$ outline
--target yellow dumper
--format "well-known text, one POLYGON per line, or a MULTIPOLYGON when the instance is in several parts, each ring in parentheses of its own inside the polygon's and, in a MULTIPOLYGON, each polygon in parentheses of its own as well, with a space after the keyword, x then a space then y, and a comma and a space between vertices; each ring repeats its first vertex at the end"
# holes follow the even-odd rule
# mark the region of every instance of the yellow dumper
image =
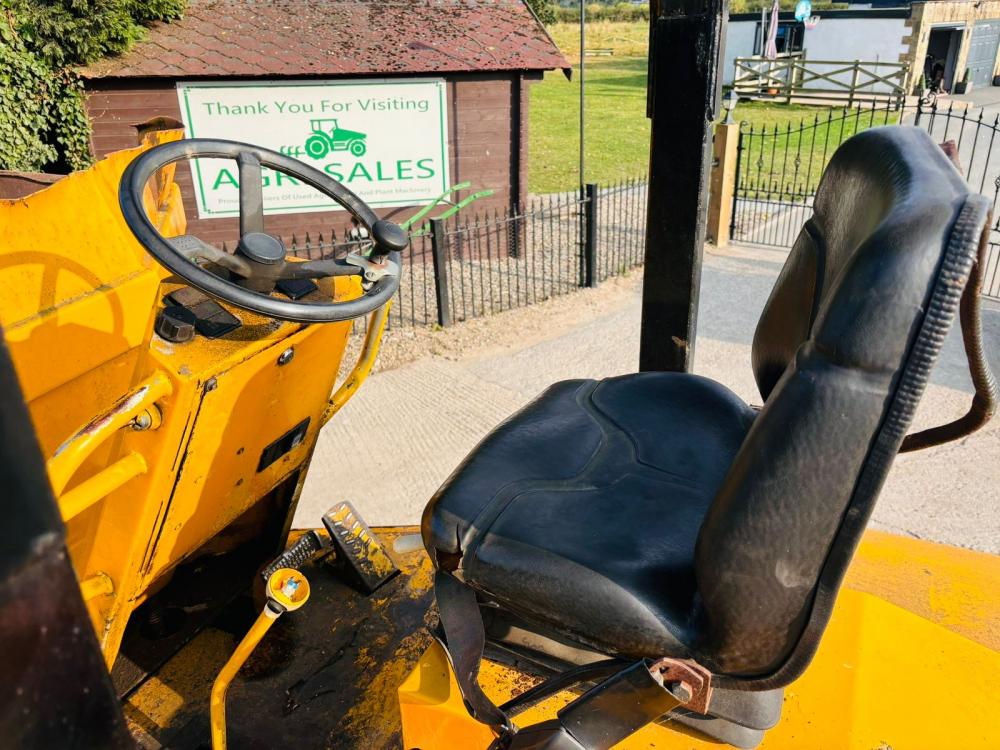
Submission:
MULTIPOLYGON (((331 509, 310 531, 289 529, 319 431, 362 384, 376 356, 408 237, 330 177, 278 153, 225 141, 185 140, 179 131, 164 131, 26 198, 0 202, 0 440, 0 500, 6 519, 0 534, 0 641, 4 655, 0 716, 5 747, 340 748, 605 750, 739 747, 883 750, 999 748, 1000 562, 993 556, 864 530, 895 453, 956 439, 982 426, 995 410, 996 387, 983 356, 979 319, 980 247, 989 212, 925 133, 899 126, 868 131, 846 142, 831 161, 807 222, 756 329, 753 364, 764 406, 750 407, 718 383, 686 373, 664 372, 558 383, 490 433, 429 501, 421 528, 370 528, 335 485, 327 487, 331 509), (260 185, 264 169, 280 170, 328 195, 358 220, 370 237, 333 258, 294 259, 266 229, 260 185), (240 243, 231 255, 188 235, 174 169, 187 158, 232 158, 240 171, 240 243), (952 321, 962 328, 977 394, 968 415, 950 424, 911 434, 908 425, 952 321), (336 382, 354 319, 369 320, 359 360, 336 382)), ((365 474, 370 457, 344 444, 339 471, 365 474)))

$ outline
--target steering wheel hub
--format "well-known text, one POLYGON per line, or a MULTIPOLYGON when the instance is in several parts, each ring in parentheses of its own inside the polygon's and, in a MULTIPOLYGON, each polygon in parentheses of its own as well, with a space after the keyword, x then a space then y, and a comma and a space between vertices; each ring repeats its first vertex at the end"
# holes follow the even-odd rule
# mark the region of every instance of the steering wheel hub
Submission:
POLYGON ((281 240, 264 232, 249 232, 241 237, 236 250, 245 257, 252 261, 268 265, 274 265, 282 263, 286 256, 286 250, 281 240))

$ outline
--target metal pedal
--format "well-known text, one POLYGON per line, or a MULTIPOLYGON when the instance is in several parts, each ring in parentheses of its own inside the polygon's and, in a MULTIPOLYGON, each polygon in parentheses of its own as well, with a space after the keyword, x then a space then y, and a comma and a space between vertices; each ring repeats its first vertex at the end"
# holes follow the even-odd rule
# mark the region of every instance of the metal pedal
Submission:
POLYGON ((330 536, 338 563, 343 563, 367 594, 371 594, 399 571, 388 555, 385 548, 350 503, 345 501, 338 503, 325 513, 322 520, 330 536))

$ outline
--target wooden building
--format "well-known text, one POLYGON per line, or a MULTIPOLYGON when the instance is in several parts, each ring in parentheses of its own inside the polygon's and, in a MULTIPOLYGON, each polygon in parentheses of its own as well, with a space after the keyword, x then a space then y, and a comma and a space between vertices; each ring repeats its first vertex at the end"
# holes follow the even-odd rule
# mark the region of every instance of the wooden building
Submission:
MULTIPOLYGON (((135 125, 160 115, 180 119, 194 136, 224 137, 274 148, 286 142, 298 144, 281 150, 310 162, 301 146, 334 161, 313 162, 335 176, 358 177, 350 186, 364 197, 368 180, 413 180, 437 171, 410 205, 418 205, 442 185, 470 181, 475 189, 491 188, 496 191, 485 207, 504 208, 527 198, 528 120, 529 86, 548 70, 570 68, 552 40, 522 0, 334 0, 287 0, 278 4, 246 0, 192 0, 183 20, 159 24, 125 57, 105 60, 84 70, 88 114, 93 124, 92 148, 96 156, 136 145, 135 125), (436 168, 430 159, 377 160, 379 148, 391 150, 395 141, 416 138, 441 138, 439 153, 446 170, 436 168), (440 92, 440 134, 431 134, 427 110, 405 110, 414 103, 397 95, 403 83, 425 84, 440 92), (198 106, 181 106, 206 91, 205 87, 252 96, 235 105, 198 99, 198 106), (272 107, 275 91, 295 94, 281 103, 304 113, 297 119, 286 119, 272 107), (208 133, 199 117, 221 113, 231 118, 208 133), (350 91, 357 101, 352 112, 346 97, 326 96, 350 91), (349 129, 353 122, 369 122, 362 134, 349 129), (377 117, 359 110, 382 107, 377 117), (372 97, 372 92, 389 91, 392 96, 372 97), (233 113, 254 115, 240 121, 233 113), (364 139, 375 128, 381 135, 364 139)), ((237 228, 236 218, 220 218, 205 193, 204 174, 197 204, 191 172, 179 169, 191 232, 215 243, 234 239, 237 228)), ((267 217, 267 231, 287 237, 342 231, 345 213, 294 209, 267 217)), ((384 202, 373 201, 381 215, 402 219, 414 211, 389 184, 384 202)), ((227 187, 224 174, 208 181, 227 187)))

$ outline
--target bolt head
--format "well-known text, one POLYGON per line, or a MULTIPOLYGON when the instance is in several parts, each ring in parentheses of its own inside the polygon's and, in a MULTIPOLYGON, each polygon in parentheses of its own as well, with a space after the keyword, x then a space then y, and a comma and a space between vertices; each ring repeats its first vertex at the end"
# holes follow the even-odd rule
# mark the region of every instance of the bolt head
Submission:
POLYGON ((184 343, 193 339, 195 335, 196 315, 188 309, 180 306, 169 306, 162 309, 156 319, 155 328, 155 333, 161 338, 172 343, 184 343))

